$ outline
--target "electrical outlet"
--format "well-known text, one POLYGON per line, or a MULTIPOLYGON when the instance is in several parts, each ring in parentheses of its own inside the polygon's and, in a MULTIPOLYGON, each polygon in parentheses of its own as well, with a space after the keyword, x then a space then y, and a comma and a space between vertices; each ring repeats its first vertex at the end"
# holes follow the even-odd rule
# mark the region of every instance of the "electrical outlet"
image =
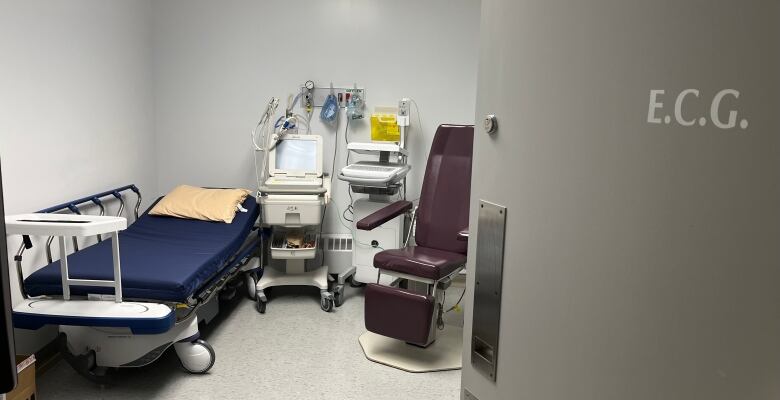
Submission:
POLYGON ((410 115, 410 99, 406 98, 402 98, 399 102, 398 111, 398 116, 407 117, 410 115))
POLYGON ((410 124, 410 103, 412 101, 408 98, 403 98, 399 101, 398 105, 397 118, 397 122, 398 126, 408 127, 410 124))

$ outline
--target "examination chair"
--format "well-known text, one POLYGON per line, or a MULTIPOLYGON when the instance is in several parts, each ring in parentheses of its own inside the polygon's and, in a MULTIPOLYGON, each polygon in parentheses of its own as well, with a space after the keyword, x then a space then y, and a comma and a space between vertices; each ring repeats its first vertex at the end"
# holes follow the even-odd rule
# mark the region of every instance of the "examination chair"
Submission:
POLYGON ((401 215, 412 212, 411 230, 416 228, 414 236, 415 245, 409 246, 408 240, 404 248, 381 251, 375 255, 373 263, 380 275, 385 274, 396 278, 391 286, 369 283, 365 291, 365 326, 368 331, 425 348, 435 341, 437 328, 443 328, 443 294, 455 275, 465 267, 467 247, 471 174, 474 126, 440 125, 436 131, 428 159, 418 207, 412 213, 413 203, 409 201, 397 201, 359 221, 356 228, 363 230, 372 230, 401 215))

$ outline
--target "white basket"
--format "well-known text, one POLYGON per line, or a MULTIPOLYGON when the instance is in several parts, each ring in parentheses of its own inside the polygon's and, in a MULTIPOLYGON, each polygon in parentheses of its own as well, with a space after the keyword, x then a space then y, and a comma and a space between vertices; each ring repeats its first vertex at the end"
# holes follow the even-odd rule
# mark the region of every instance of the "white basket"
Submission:
POLYGON ((304 236, 304 241, 307 242, 313 240, 315 246, 306 248, 287 248, 286 245, 287 244, 286 237, 289 230, 279 229, 275 230, 272 236, 270 249, 271 251, 271 257, 274 259, 312 259, 316 257, 317 248, 319 240, 319 235, 315 232, 307 231, 304 236))

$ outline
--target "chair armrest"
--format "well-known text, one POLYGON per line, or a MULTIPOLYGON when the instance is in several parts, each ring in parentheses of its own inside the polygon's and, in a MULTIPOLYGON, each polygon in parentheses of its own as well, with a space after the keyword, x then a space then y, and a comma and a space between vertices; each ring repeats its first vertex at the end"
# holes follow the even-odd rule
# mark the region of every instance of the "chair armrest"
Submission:
POLYGON ((469 237, 469 230, 467 229, 465 229, 458 232, 457 236, 457 240, 462 241, 468 241, 469 237))
POLYGON ((356 227, 361 230, 372 230, 390 220, 409 211, 413 208, 413 203, 409 201, 397 201, 373 213, 357 222, 356 227))

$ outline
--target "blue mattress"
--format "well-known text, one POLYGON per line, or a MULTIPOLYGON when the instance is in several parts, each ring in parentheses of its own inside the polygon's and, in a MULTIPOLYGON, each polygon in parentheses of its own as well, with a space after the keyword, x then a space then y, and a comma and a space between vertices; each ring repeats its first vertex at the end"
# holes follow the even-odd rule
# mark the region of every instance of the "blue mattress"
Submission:
MULTIPOLYGON (((184 302, 221 272, 228 262, 241 248, 259 214, 259 208, 254 197, 249 196, 242 205, 249 212, 237 212, 232 224, 156 216, 145 214, 119 234, 123 297, 130 299, 142 299, 162 301, 184 302)), ((68 256, 69 274, 71 279, 90 279, 109 280, 113 279, 112 255, 110 241, 106 240, 68 256)), ((31 274, 24 282, 27 293, 32 296, 62 294, 60 267, 58 260, 31 274)), ((113 294, 113 288, 71 286, 71 295, 85 295, 89 293, 113 294)))

